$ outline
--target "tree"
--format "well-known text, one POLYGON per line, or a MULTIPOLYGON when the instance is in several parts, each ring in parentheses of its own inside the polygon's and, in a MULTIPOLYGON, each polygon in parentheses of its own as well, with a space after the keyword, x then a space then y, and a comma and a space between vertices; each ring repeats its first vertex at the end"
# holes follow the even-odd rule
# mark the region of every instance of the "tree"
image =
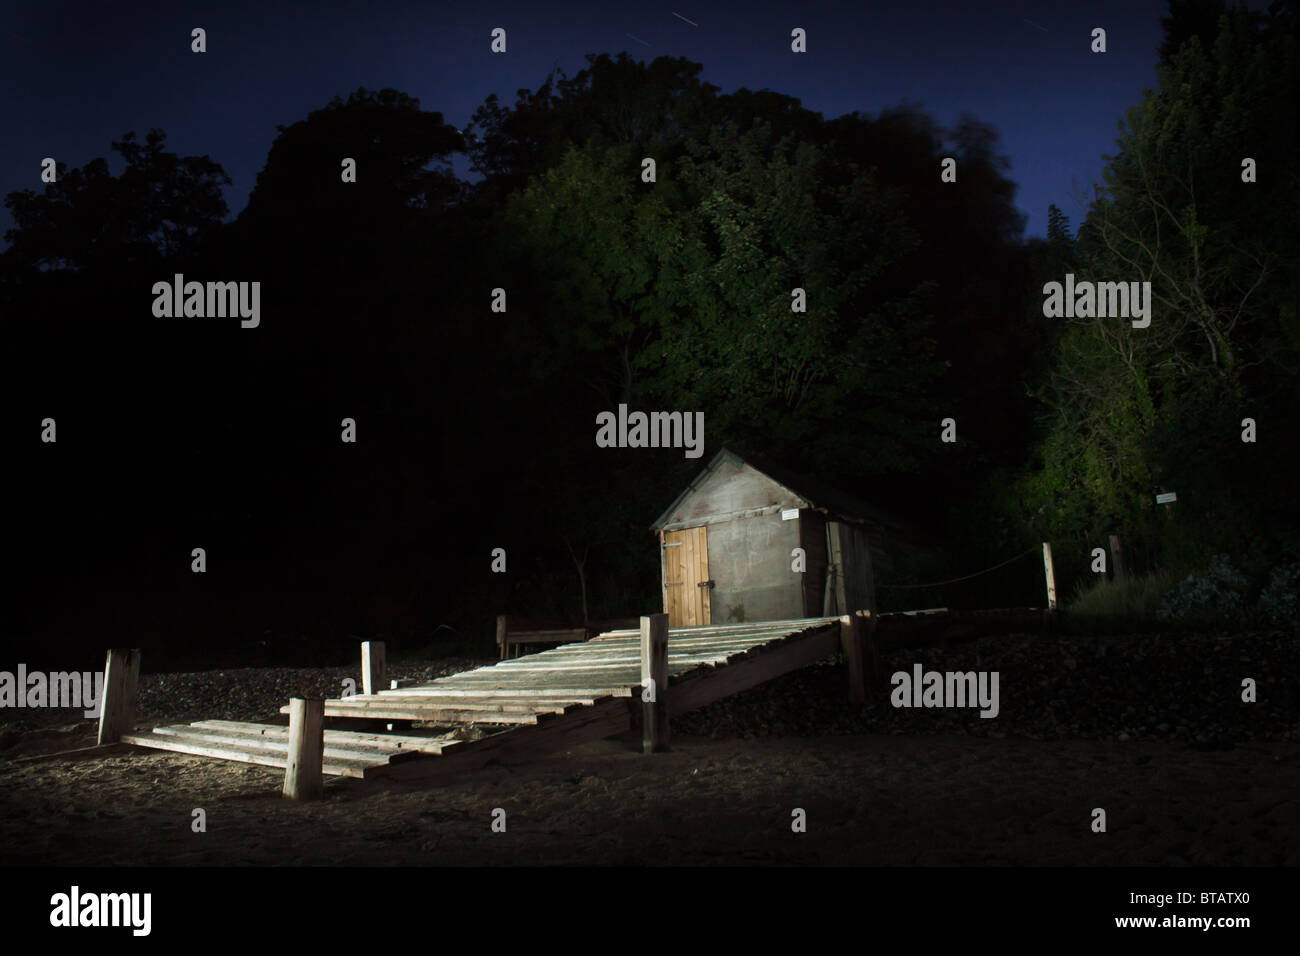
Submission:
POLYGON ((923 287, 893 289, 894 271, 915 242, 892 190, 882 187, 873 173, 845 161, 835 150, 785 138, 775 143, 770 125, 757 121, 743 134, 734 123, 691 145, 675 173, 698 199, 694 231, 708 247, 701 266, 684 273, 677 301, 654 349, 655 394, 692 408, 707 409, 716 432, 741 448, 748 446, 829 474, 861 476, 915 468, 925 443, 926 385, 935 379, 923 287), (807 311, 793 312, 792 290, 804 289, 807 311), (840 436, 855 436, 848 448, 840 436))
POLYGON ((111 145, 127 164, 121 175, 114 178, 105 159, 94 159, 81 168, 71 169, 65 164, 57 165, 57 179, 38 194, 29 189, 9 193, 5 201, 16 225, 4 235, 10 246, 4 256, 10 270, 90 269, 113 270, 141 263, 193 255, 229 213, 220 188, 231 183, 221 166, 206 156, 181 157, 165 150, 166 133, 154 128, 140 144, 132 131, 111 145))
POLYGON ((1238 432, 1243 414, 1293 407, 1295 346, 1285 346, 1295 318, 1296 270, 1294 219, 1298 209, 1294 124, 1284 123, 1296 77, 1295 31, 1280 20, 1262 23, 1244 9, 1222 18, 1211 52, 1192 34, 1170 57, 1170 67, 1160 69, 1161 86, 1130 112, 1078 239, 1079 279, 1151 283, 1151 326, 1139 330, 1125 317, 1075 319, 1064 334, 1051 384, 1057 422, 1043 450, 1052 479, 1041 488, 1044 494, 1081 496, 1086 504, 1071 510, 1078 528, 1137 522, 1150 511, 1155 486, 1177 482, 1181 494, 1208 505, 1202 525, 1205 536, 1226 535, 1246 521, 1268 536, 1276 523, 1262 516, 1294 509, 1271 492, 1258 467, 1247 473, 1238 432), (1271 172, 1257 183, 1243 181, 1244 156, 1271 172))

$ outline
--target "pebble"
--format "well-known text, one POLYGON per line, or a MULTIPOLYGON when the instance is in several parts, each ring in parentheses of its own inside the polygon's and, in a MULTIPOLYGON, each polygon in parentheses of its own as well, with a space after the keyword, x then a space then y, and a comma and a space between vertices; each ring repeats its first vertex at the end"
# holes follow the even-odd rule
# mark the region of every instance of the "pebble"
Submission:
MULTIPOLYGON (((853 707, 848 700, 847 666, 839 658, 817 663, 673 719, 673 732, 722 739, 789 736, 945 734, 1036 739, 1165 740, 1229 746, 1246 741, 1300 740, 1300 659, 1295 632, 1266 631, 1229 634, 1171 633, 1102 638, 1007 635, 980 638, 977 664, 975 644, 884 652, 884 684, 868 690, 866 706, 853 707), (987 670, 999 672, 999 713, 995 719, 979 718, 979 708, 893 708, 888 675, 917 663, 927 670, 950 671, 987 670), (1270 690, 1267 707, 1240 700, 1241 658, 1249 658, 1254 672, 1268 673, 1270 690), (1109 642, 1109 654, 1095 652, 1101 641, 1109 642)), ((354 667, 314 668, 268 667, 141 675, 137 708, 139 721, 177 723, 205 719, 260 721, 280 719, 279 709, 291 696, 338 697, 346 677, 360 683, 360 662, 354 667)), ((465 659, 389 663, 390 678, 429 680, 493 662, 465 659)), ((67 712, 15 710, 0 713, 8 735, 41 718, 67 723, 67 712)))

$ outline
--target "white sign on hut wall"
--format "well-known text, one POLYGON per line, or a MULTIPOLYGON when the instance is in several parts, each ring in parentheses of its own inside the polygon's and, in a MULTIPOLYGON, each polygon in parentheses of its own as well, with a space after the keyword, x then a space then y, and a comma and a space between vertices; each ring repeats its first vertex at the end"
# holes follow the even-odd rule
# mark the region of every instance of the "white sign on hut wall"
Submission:
POLYGON ((799 508, 792 508, 790 509, 783 509, 781 512, 781 517, 783 521, 788 520, 797 520, 799 515, 799 508))
POLYGON ((1156 494, 1156 504, 1168 504, 1176 501, 1176 493, 1171 492, 1169 493, 1156 494))

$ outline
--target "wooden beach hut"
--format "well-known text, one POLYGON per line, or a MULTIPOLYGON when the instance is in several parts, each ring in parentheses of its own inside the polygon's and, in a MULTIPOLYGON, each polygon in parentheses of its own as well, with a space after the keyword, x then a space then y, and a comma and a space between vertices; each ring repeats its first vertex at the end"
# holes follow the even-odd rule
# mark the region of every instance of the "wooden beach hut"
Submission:
POLYGON ((874 571, 892 566, 887 543, 903 525, 886 512, 776 465, 723 449, 652 525, 660 547, 663 606, 671 627, 804 618, 876 609, 874 571))

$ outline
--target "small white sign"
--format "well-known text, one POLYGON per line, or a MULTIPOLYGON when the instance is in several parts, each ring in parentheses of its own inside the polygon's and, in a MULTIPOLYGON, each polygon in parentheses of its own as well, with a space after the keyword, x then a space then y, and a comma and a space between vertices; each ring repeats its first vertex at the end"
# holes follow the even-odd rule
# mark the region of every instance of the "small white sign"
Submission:
POLYGON ((792 509, 783 509, 781 513, 781 517, 783 521, 788 520, 796 520, 799 515, 799 508, 794 508, 792 509))
POLYGON ((1176 493, 1168 493, 1156 494, 1156 504, 1168 504, 1176 501, 1176 493))

